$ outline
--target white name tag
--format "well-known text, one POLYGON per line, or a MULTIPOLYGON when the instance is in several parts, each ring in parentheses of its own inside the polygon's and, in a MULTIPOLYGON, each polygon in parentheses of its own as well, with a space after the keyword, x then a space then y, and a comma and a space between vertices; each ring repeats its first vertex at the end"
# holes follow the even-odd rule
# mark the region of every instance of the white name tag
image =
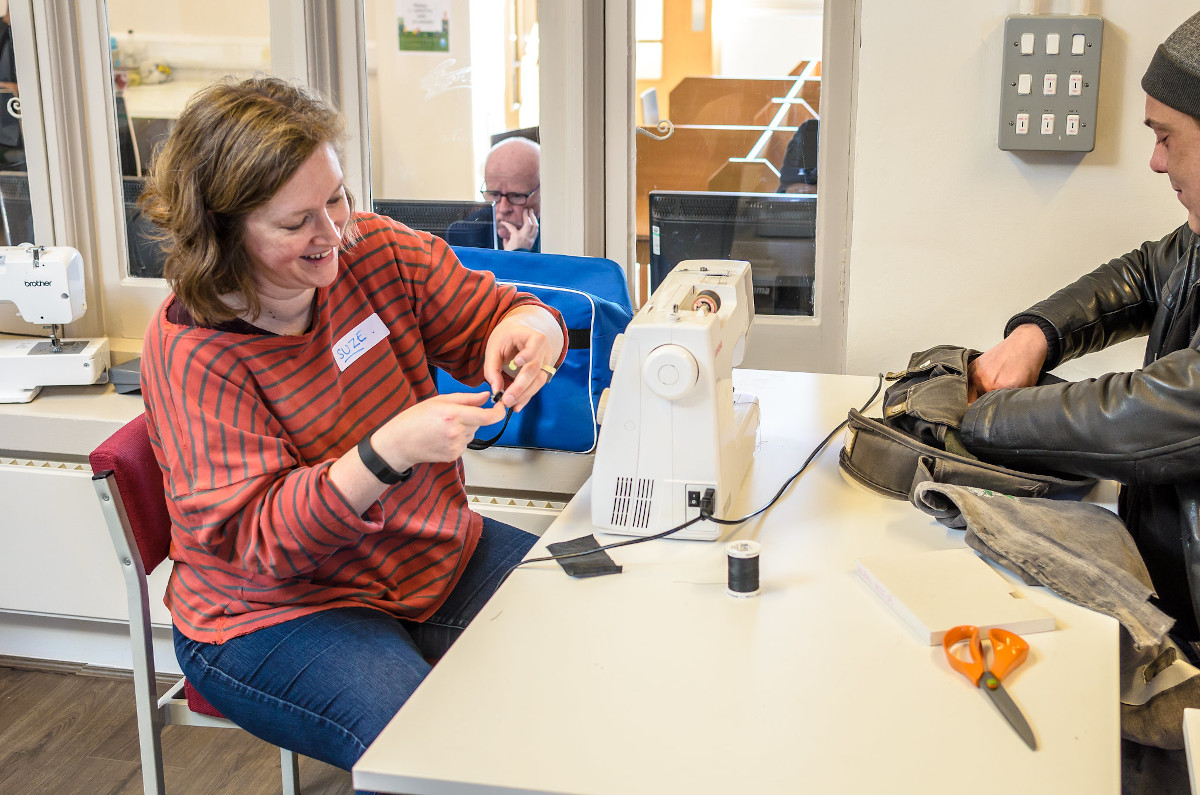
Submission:
POLYGON ((374 313, 334 344, 333 351, 334 357, 340 371, 344 371, 356 360, 377 344, 388 339, 388 330, 378 315, 374 313))

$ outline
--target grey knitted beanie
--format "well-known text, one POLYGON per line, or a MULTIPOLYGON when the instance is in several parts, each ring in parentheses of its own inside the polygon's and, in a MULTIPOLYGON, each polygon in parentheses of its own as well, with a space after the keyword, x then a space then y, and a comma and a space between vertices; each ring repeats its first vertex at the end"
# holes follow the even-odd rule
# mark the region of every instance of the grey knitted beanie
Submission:
POLYGON ((1158 47, 1147 70, 1142 79, 1141 86, 1148 95, 1170 107, 1194 117, 1200 118, 1200 12, 1187 20, 1168 36, 1165 42, 1158 47))

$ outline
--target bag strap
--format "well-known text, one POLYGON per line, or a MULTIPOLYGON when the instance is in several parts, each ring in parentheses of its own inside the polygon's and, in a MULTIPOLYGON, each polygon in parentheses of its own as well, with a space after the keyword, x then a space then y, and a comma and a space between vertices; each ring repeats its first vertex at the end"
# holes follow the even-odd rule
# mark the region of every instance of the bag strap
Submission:
POLYGON ((568 350, 585 350, 590 349, 592 333, 590 329, 581 329, 567 328, 567 340, 568 350))
POLYGON ((1026 473, 934 448, 876 419, 866 417, 852 408, 848 417, 847 440, 840 454, 839 465, 853 479, 873 490, 897 499, 909 499, 915 484, 926 480, 989 489, 1013 496, 1038 497, 1042 496, 1083 497, 1096 481, 1090 478, 1074 478, 1046 474, 1026 473))

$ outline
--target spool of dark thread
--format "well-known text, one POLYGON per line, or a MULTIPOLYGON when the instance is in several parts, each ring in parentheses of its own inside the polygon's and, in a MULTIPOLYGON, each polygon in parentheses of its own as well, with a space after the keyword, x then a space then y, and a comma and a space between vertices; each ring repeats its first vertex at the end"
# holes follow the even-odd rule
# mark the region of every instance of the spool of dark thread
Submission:
POLYGON ((698 311, 703 308, 714 314, 718 312, 721 306, 721 299, 719 294, 711 290, 702 290, 696 297, 694 304, 694 308, 698 311))
POLYGON ((759 557, 762 545, 754 541, 746 540, 731 542, 726 547, 728 563, 727 593, 733 597, 742 598, 757 596, 760 592, 759 575, 759 557))

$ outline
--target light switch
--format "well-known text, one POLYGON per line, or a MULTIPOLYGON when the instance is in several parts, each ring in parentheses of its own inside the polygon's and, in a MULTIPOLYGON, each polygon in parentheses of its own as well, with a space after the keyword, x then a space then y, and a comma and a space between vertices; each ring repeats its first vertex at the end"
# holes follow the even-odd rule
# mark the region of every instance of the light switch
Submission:
POLYGON ((1097 134, 1102 128, 1097 122, 1104 21, 1100 16, 1087 14, 1028 13, 1007 15, 1003 34, 995 40, 1002 48, 999 88, 1000 109, 997 118, 996 145, 1002 151, 1093 152, 1097 145, 1097 134))

